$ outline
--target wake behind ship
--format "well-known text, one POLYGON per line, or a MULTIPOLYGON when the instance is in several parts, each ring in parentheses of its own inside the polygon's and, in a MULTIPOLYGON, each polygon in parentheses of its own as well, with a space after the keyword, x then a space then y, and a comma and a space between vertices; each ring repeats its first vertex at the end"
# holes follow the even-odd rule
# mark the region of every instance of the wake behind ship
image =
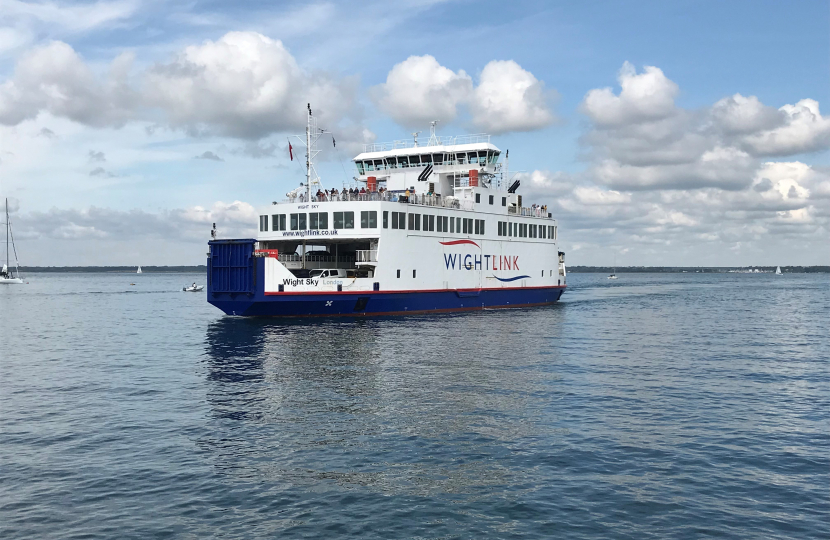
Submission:
POLYGON ((526 307, 552 304, 560 298, 566 287, 565 255, 558 250, 558 226, 544 205, 523 206, 518 180, 508 186, 507 160, 500 161, 501 151, 490 142, 490 136, 436 137, 434 122, 428 143, 422 146, 415 140, 369 145, 354 160, 360 192, 323 191, 314 171, 315 140, 320 135, 309 107, 306 140, 306 184, 288 194, 288 200, 259 207, 259 231, 256 238, 211 240, 209 244, 207 300, 227 314, 247 316, 342 316, 381 315, 526 307))

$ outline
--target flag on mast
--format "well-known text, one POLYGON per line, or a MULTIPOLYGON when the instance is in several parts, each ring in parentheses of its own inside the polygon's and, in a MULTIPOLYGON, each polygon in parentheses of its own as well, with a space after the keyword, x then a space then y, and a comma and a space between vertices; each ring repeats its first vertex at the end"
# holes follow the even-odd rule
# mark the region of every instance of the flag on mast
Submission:
POLYGON ((289 149, 290 160, 293 161, 293 148, 290 142, 289 141, 289 145, 288 149, 289 149))

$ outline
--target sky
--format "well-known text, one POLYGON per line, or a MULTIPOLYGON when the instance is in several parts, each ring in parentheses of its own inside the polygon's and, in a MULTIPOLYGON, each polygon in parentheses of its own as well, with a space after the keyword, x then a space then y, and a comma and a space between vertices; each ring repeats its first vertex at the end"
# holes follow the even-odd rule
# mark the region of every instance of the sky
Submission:
POLYGON ((257 207, 281 199, 305 178, 301 164, 288 158, 288 137, 304 133, 306 102, 337 140, 336 149, 324 144, 319 171, 326 188, 348 185, 356 173, 351 160, 366 143, 406 139, 438 119, 438 135, 489 133, 497 147, 510 151, 510 168, 521 180, 525 202, 545 203, 558 221, 560 243, 570 265, 721 266, 830 264, 830 1, 610 1, 240 2, 103 0, 86 2, 0 0, 0 197, 8 197, 20 262, 29 266, 203 264, 212 222, 224 238, 256 235, 257 207))

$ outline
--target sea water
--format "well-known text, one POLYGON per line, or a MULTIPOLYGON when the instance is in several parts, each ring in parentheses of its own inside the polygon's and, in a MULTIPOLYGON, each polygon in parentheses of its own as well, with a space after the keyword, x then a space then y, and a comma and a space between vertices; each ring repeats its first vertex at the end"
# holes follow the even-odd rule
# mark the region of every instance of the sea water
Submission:
POLYGON ((205 293, 182 293, 182 286, 204 281, 204 275, 129 274, 29 274, 27 285, 0 287, 0 538, 329 538, 349 536, 364 538, 830 538, 830 279, 827 275, 621 274, 616 282, 595 274, 572 274, 562 302, 546 308, 370 319, 293 320, 229 318, 206 303, 205 293))

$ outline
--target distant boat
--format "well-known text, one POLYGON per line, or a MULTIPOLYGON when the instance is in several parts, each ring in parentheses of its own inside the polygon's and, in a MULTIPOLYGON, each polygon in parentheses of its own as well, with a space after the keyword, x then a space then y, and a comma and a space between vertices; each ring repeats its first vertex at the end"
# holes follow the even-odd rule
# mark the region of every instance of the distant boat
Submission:
POLYGON ((25 282, 20 278, 18 261, 11 228, 8 209, 8 198, 5 202, 6 226, 6 262, 0 271, 0 284, 22 284, 25 282), (9 244, 11 238, 11 248, 15 256, 15 271, 13 272, 10 268, 10 253, 9 244))
POLYGON ((142 270, 140 266, 138 266, 136 274, 141 274, 142 272, 142 270))
POLYGON ((614 268, 613 272, 609 275, 607 279, 618 279, 616 275, 616 257, 615 255, 614 262, 614 268))
POLYGON ((781 266, 777 266, 776 268, 775 275, 782 275, 782 273, 780 267, 781 266))
POLYGON ((188 287, 183 287, 182 291, 187 292, 199 292, 203 290, 204 286, 202 285, 198 285, 194 284, 188 287))

